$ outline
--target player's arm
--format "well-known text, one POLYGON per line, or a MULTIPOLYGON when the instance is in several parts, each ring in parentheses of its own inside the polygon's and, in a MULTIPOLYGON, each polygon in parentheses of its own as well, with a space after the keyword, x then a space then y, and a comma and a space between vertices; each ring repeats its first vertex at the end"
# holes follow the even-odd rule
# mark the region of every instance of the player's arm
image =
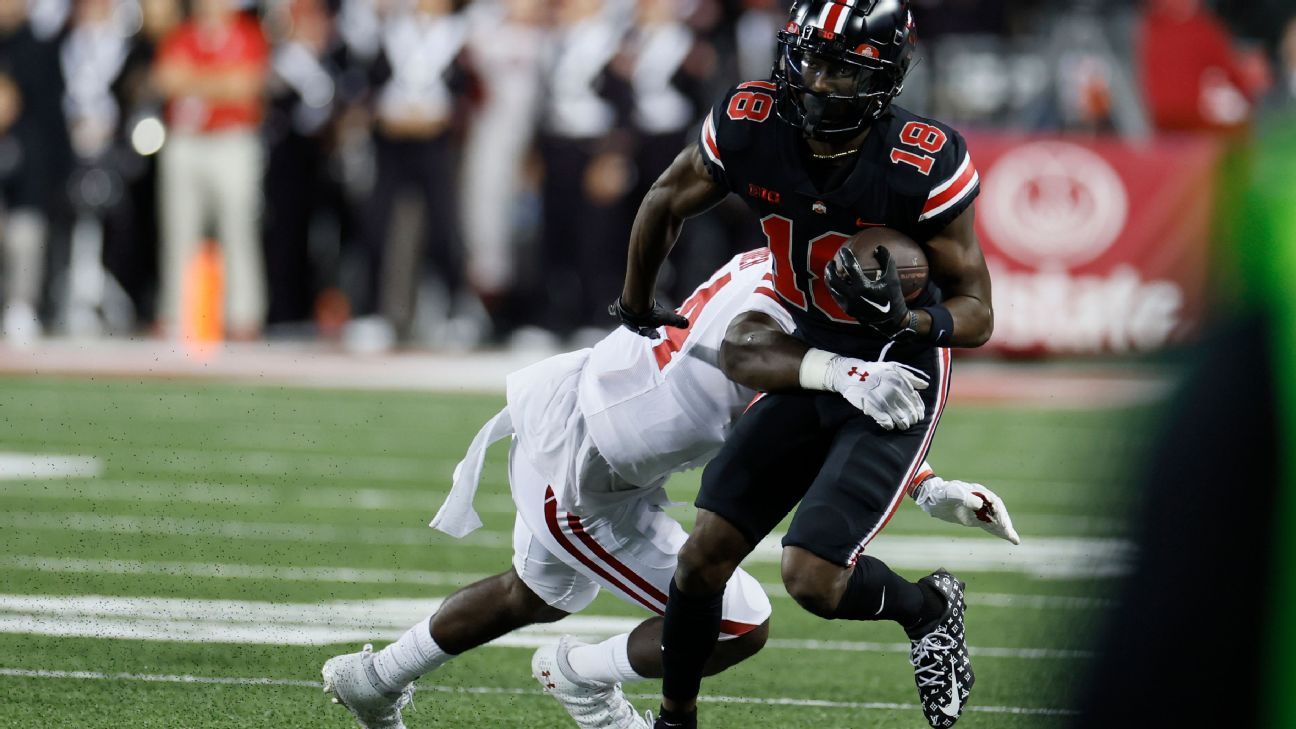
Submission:
POLYGON ((764 313, 751 311, 740 315, 731 322, 721 347, 721 366, 727 377, 740 385, 763 392, 777 392, 800 388, 800 367, 809 349, 807 344, 784 331, 772 317, 764 313))
POLYGON ((720 202, 728 193, 728 189, 715 180, 706 169, 698 144, 691 144, 679 154, 670 166, 654 183, 642 201, 635 218, 630 237, 626 275, 617 313, 630 328, 645 336, 655 334, 656 327, 663 323, 674 326, 687 325, 676 316, 674 322, 667 317, 655 322, 653 294, 659 270, 677 239, 684 221, 708 210, 720 202))
MULTIPOLYGON (((993 331, 993 312, 991 300, 991 278, 974 228, 975 205, 971 205, 927 244, 930 276, 941 289, 945 298, 942 304, 952 321, 952 329, 946 341, 948 346, 970 348, 979 347, 988 341, 993 331)), ((934 340, 938 338, 933 330, 934 321, 932 309, 916 309, 914 327, 919 337, 934 340)))
POLYGON ((825 280, 831 293, 844 310, 882 334, 891 338, 913 337, 941 347, 978 347, 988 341, 993 329, 993 315, 990 303, 990 275, 975 235, 973 207, 969 206, 928 242, 928 255, 931 277, 942 289, 945 299, 940 305, 910 310, 904 297, 896 265, 886 248, 879 246, 874 253, 882 272, 876 277, 866 274, 851 248, 843 246, 825 272, 825 280))
POLYGON ((762 392, 772 392, 801 389, 837 392, 884 428, 904 430, 921 421, 925 407, 918 391, 927 387, 926 377, 916 370, 894 362, 868 362, 815 349, 789 334, 767 313, 750 311, 735 317, 727 330, 721 348, 721 368, 736 383, 762 392))

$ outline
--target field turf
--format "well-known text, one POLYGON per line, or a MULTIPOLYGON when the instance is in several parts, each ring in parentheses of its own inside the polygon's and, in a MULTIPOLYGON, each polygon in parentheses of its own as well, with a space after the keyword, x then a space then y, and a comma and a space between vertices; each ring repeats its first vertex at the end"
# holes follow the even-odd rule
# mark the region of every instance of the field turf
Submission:
MULTIPOLYGON (((503 447, 492 449, 478 503, 487 526, 464 544, 425 528, 448 485, 448 475, 475 431, 502 403, 501 396, 350 391, 182 382, 5 377, 0 388, 0 727, 351 727, 350 715, 325 701, 318 687, 319 665, 334 653, 355 650, 367 635, 379 648, 462 583, 509 568, 511 526, 503 447)), ((1116 582, 1104 570, 1051 573, 1014 567, 1013 548, 978 531, 936 521, 905 504, 876 544, 900 538, 961 560, 960 550, 1003 557, 992 564, 955 570, 969 585, 968 631, 979 681, 960 727, 1063 727, 1116 582)), ((1134 491, 1126 474, 1150 436, 1148 412, 954 406, 944 416, 931 461, 946 477, 982 481, 1004 497, 1026 544, 1051 545, 1101 564, 1101 545, 1125 538, 1134 491)), ((704 725, 716 727, 924 727, 900 630, 891 624, 826 623, 799 609, 778 586, 778 564, 768 557, 747 566, 769 589, 774 605, 772 644, 752 660, 704 683, 704 725)), ((567 716, 529 677, 529 643, 552 638, 553 632, 471 652, 421 680, 409 727, 567 727, 567 716)), ((603 594, 586 613, 631 623, 645 614, 603 594)), ((640 709, 655 708, 656 681, 627 687, 640 709)), ((673 498, 689 502, 699 480, 694 472, 674 479, 673 498)), ((597 626, 573 622, 574 631, 597 636, 597 626)), ((899 569, 915 579, 928 569, 899 569)), ((692 509, 677 507, 687 527, 692 509)))

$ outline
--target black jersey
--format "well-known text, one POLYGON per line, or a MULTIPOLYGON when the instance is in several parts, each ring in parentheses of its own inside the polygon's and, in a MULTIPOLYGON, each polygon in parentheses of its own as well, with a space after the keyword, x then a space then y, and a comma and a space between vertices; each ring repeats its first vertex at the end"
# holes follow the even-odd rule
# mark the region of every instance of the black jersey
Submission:
MULTIPOLYGON (((873 125, 850 172, 835 187, 821 192, 812 181, 801 131, 779 120, 774 112, 774 83, 754 80, 732 88, 712 110, 703 125, 699 142, 711 176, 746 201, 760 217, 760 224, 773 254, 775 290, 797 324, 800 335, 813 345, 835 352, 873 358, 887 340, 847 315, 833 299, 823 279, 823 270, 847 238, 863 228, 885 226, 901 232, 924 245, 971 205, 979 190, 979 178, 961 135, 945 124, 918 116, 894 105, 873 125)), ((939 291, 931 285, 916 307, 938 302, 939 291)))

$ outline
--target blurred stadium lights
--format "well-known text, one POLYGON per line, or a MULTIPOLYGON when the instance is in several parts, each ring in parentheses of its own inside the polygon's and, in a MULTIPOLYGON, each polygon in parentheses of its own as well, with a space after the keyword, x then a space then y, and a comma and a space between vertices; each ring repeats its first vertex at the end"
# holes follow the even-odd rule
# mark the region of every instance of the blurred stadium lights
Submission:
POLYGON ((166 138, 166 129, 160 118, 153 116, 146 116, 136 122, 131 132, 130 137, 132 148, 139 154, 143 156, 150 156, 159 152, 165 144, 166 138))

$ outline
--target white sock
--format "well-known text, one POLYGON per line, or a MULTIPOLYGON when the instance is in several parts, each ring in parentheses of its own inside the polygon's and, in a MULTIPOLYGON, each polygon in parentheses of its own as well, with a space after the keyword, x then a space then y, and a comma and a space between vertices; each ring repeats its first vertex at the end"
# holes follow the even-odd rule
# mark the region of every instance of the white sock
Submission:
POLYGON ((448 662, 454 655, 446 653, 433 639, 430 630, 433 615, 409 629, 403 636, 374 655, 373 666, 380 680, 392 691, 399 690, 408 683, 448 662))
POLYGON ((608 683, 645 681, 646 678, 637 674, 631 665, 628 653, 629 633, 615 636, 599 644, 577 647, 568 652, 567 661, 579 679, 608 683))

